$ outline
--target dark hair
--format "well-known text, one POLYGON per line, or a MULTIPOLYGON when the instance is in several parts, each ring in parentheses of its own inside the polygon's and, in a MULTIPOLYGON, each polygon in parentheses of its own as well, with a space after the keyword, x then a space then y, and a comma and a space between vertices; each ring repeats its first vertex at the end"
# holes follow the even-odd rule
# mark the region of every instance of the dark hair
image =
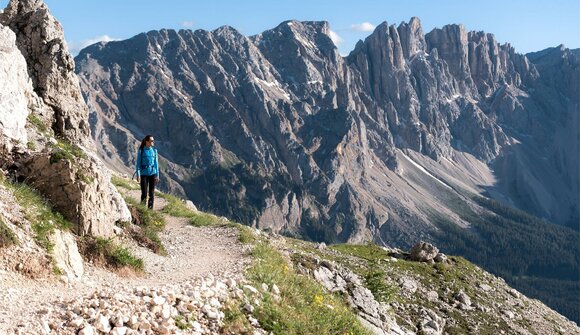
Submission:
POLYGON ((153 136, 154 135, 147 135, 142 139, 139 149, 141 149, 145 148, 146 142, 150 140, 153 136))

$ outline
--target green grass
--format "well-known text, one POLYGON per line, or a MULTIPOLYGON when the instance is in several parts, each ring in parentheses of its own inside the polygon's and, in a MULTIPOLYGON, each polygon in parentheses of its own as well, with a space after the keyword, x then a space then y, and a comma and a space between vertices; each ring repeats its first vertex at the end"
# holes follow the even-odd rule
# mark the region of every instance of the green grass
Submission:
POLYGON ((256 241, 256 237, 252 231, 251 228, 240 224, 238 228, 240 232, 239 239, 240 243, 245 244, 254 244, 256 241))
POLYGON ((115 186, 124 188, 128 190, 140 190, 140 187, 138 183, 134 181, 123 178, 113 175, 112 174, 111 181, 115 186))
POLYGON ((190 224, 196 227, 210 226, 215 224, 220 219, 215 216, 214 215, 200 212, 196 213, 190 217, 189 216, 190 222, 190 224))
POLYGON ((252 330, 253 328, 250 324, 247 318, 242 310, 242 303, 238 300, 232 300, 227 302, 224 308, 224 312, 225 316, 223 321, 223 325, 220 330, 222 334, 230 334, 234 335, 241 334, 252 334, 252 330))
POLYGON ((86 159, 87 157, 83 150, 78 146, 67 141, 63 139, 58 139, 56 144, 53 145, 53 151, 50 158, 50 162, 53 164, 58 162, 62 160, 73 160, 76 158, 81 158, 86 159))
POLYGON ((364 275, 364 283, 365 287, 369 289, 372 293, 375 299, 380 302, 387 303, 391 302, 394 298, 398 292, 398 287, 394 285, 388 284, 385 279, 386 275, 385 271, 381 269, 378 264, 373 264, 368 272, 364 275))
POLYGON ((72 223, 65 219, 63 215, 52 208, 45 199, 41 197, 37 191, 25 184, 12 183, 2 178, 0 183, 10 190, 23 210, 25 218, 31 223, 32 228, 35 233, 35 238, 38 243, 50 253, 52 250, 53 246, 49 238, 55 229, 59 229, 65 231, 69 231, 73 227, 72 223))
POLYGON ((48 131, 48 129, 46 125, 42 122, 38 116, 32 113, 30 113, 27 118, 29 123, 33 125, 42 133, 47 133, 48 131))
POLYGON ((188 207, 183 200, 177 197, 168 194, 158 193, 159 196, 165 199, 168 203, 162 210, 162 212, 176 217, 188 217, 195 213, 194 211, 188 207))
POLYGON ((194 226, 198 227, 209 226, 220 223, 221 219, 214 215, 207 213, 192 210, 187 206, 183 200, 174 196, 161 193, 157 194, 162 197, 168 201, 168 203, 162 210, 162 212, 175 217, 180 217, 189 219, 189 223, 194 226))
POLYGON ((11 246, 17 244, 18 244, 18 239, 14 233, 4 222, 0 221, 0 248, 11 246))
POLYGON ((165 256, 167 253, 159 237, 159 233, 164 229, 166 222, 162 214, 156 211, 149 209, 144 205, 132 198, 128 197, 124 199, 131 206, 136 208, 139 213, 141 221, 140 227, 142 232, 142 236, 138 236, 137 239, 143 239, 143 237, 147 240, 153 243, 153 247, 151 249, 157 253, 165 256))
POLYGON ((144 270, 144 265, 143 260, 132 255, 129 250, 122 246, 116 244, 110 239, 103 238, 99 237, 95 238, 89 237, 84 237, 83 244, 83 253, 88 257, 98 262, 102 262, 108 266, 117 269, 128 267, 138 273, 142 273, 144 270))
POLYGON ((384 249, 373 243, 368 243, 363 245, 347 244, 342 244, 332 245, 330 248, 344 254, 354 256, 363 259, 367 261, 378 261, 383 260, 389 257, 388 253, 384 249))
POLYGON ((279 334, 371 334, 359 322, 356 317, 348 308, 342 298, 329 293, 311 278, 296 273, 288 266, 286 261, 280 253, 264 242, 258 242, 252 251, 252 255, 255 259, 254 265, 247 270, 246 276, 254 286, 259 287, 263 283, 270 285, 275 284, 279 287, 281 292, 279 302, 270 294, 264 292, 264 299, 254 312, 254 316, 258 319, 263 329, 279 334))

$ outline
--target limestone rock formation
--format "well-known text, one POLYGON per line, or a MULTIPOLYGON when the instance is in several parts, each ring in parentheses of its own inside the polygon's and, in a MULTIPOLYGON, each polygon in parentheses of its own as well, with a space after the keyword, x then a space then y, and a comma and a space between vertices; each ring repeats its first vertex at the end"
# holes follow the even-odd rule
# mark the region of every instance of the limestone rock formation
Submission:
POLYGON ((413 246, 410 252, 410 259, 414 261, 424 262, 428 262, 433 260, 438 255, 439 251, 436 247, 429 243, 426 243, 422 241, 413 246))
POLYGON ((0 136, 0 151, 9 153, 14 145, 25 145, 27 140, 27 136, 25 128, 29 111, 28 105, 30 95, 34 94, 26 68, 26 63, 20 52, 16 46, 16 38, 13 32, 7 27, 0 25, 0 136))
POLYGON ((0 84, 2 88, 0 116, 3 150, 7 152, 2 159, 3 165, 8 166, 20 177, 33 183, 76 227, 76 232, 81 235, 112 236, 115 221, 130 221, 130 214, 123 200, 110 181, 110 173, 100 160, 89 151, 95 148, 88 129, 88 110, 81 94, 78 79, 74 72, 74 61, 67 50, 62 28, 42 1, 30 0, 13 0, 0 15, 0 55, 2 59, 0 75, 0 84), (14 144, 19 144, 20 149, 17 157, 8 155, 14 144))
POLYGON ((120 221, 131 222, 131 215, 124 201, 117 192, 110 181, 110 173, 98 159, 89 155, 80 149, 59 148, 34 155, 24 163, 24 167, 18 172, 27 179, 29 183, 47 197, 51 203, 75 225, 74 230, 78 235, 109 237, 113 236, 114 223, 120 221))
MULTIPOLYGON (((212 31, 164 30, 141 34, 128 40, 93 45, 78 54, 77 69, 92 114, 94 138, 105 145, 99 149, 104 159, 121 171, 129 172, 134 163, 137 141, 148 133, 156 134, 163 164, 161 187, 189 197, 201 208, 213 208, 242 222, 289 233, 298 233, 319 240, 390 240, 412 245, 420 235, 433 234, 427 219, 432 210, 452 217, 453 208, 444 208, 445 197, 430 185, 434 182, 489 196, 569 227, 580 214, 571 201, 579 200, 575 181, 566 186, 563 180, 577 180, 566 171, 575 171, 578 165, 569 150, 545 161, 538 158, 554 156, 554 139, 561 137, 557 120, 576 117, 566 111, 575 105, 561 101, 542 108, 545 97, 538 88, 556 84, 544 82, 535 65, 508 45, 499 45, 491 33, 469 32, 461 25, 449 25, 424 34, 419 19, 415 18, 398 26, 383 23, 346 58, 341 57, 330 39, 328 23, 288 21, 256 36, 246 37, 229 26, 212 31), (433 179, 409 180, 410 176, 424 173, 426 165, 433 179), (534 177, 547 171, 549 176, 544 181, 534 177), (565 164, 565 169, 553 166, 565 164)), ((578 126, 571 121, 565 138, 577 145, 578 140, 570 137, 578 126)))
POLYGON ((63 271, 68 280, 78 280, 84 275, 84 269, 83 260, 79 252, 75 238, 70 232, 63 232, 56 229, 51 237, 52 242, 54 245, 52 254, 55 265, 62 271, 63 271))
POLYGON ((28 73, 32 81, 35 91, 51 109, 54 116, 51 126, 56 134, 76 143, 91 148, 88 120, 88 111, 82 97, 77 78, 74 73, 74 61, 67 48, 62 27, 58 21, 51 15, 46 5, 42 0, 11 0, 6 8, 0 16, 0 23, 9 27, 16 33, 17 44, 28 65, 28 73))

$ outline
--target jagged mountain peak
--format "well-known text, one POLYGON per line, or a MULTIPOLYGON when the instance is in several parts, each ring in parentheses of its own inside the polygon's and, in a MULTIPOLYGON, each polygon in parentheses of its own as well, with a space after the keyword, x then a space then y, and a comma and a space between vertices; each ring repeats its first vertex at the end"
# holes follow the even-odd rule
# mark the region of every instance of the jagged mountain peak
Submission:
MULTIPOLYGON (((106 153, 122 170, 134 163, 134 151, 126 144, 146 133, 154 133, 168 169, 162 173, 162 185, 175 192, 187 195, 202 208, 211 208, 248 224, 319 240, 360 242, 370 240, 408 245, 419 237, 444 240, 438 233, 447 229, 437 218, 444 217, 462 228, 472 224, 464 211, 486 211, 467 194, 488 194, 564 224, 577 216, 575 184, 562 181, 578 179, 569 173, 578 163, 562 143, 575 133, 574 122, 559 136, 556 115, 567 118, 568 100, 543 96, 546 75, 540 77, 534 64, 508 46, 500 46, 491 33, 469 32, 461 25, 448 25, 425 34, 418 19, 397 25, 382 24, 343 59, 328 35, 328 23, 289 21, 249 38, 225 27, 220 31, 181 31, 159 46, 159 52, 142 59, 143 53, 124 46, 78 59, 86 92, 95 116, 94 128, 101 138, 110 138, 112 145, 106 153), (536 176, 548 176, 545 181, 536 176)), ((553 76, 557 84, 562 76, 553 76)))
POLYGON ((330 27, 327 21, 305 21, 289 20, 283 22, 276 27, 254 36, 252 38, 258 45, 265 42, 274 43, 295 43, 296 46, 304 48, 306 52, 328 51, 337 50, 336 46, 332 41, 330 34, 330 27))

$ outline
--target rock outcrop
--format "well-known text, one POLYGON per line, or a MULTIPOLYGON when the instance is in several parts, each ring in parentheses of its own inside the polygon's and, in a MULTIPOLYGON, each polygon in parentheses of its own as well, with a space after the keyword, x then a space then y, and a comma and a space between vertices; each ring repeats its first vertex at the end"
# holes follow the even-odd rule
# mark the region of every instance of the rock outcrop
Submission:
POLYGON ((18 172, 27 178, 29 183, 47 197, 53 206, 73 223, 75 233, 81 236, 87 235, 91 236, 110 237, 114 235, 113 228, 115 222, 131 222, 131 216, 126 204, 110 181, 110 173, 98 159, 90 156, 79 148, 71 148, 58 148, 32 156, 30 160, 24 162, 24 167, 18 172))
POLYGON ((18 47, 28 64, 28 72, 35 91, 50 108, 53 116, 51 127, 57 135, 89 148, 93 148, 88 125, 88 111, 82 97, 78 80, 74 72, 74 61, 67 48, 62 27, 58 21, 51 15, 46 5, 42 0, 11 0, 5 10, 0 15, 0 23, 9 27, 15 32, 18 47))
POLYGON ((7 27, 0 25, 0 112, 0 150, 5 154, 9 153, 15 145, 25 146, 27 141, 27 136, 25 128, 29 112, 29 99, 33 92, 32 86, 26 68, 26 62, 16 46, 16 38, 13 32, 7 27))
POLYGON ((78 79, 74 72, 74 61, 68 52, 61 25, 50 13, 43 1, 29 0, 13 0, 0 15, 1 48, 0 57, 5 57, 1 65, 5 71, 0 71, 2 90, 0 117, 3 145, 8 152, 15 143, 20 144, 19 157, 6 157, 2 160, 23 180, 31 181, 76 227, 77 234, 108 237, 112 234, 115 221, 130 221, 130 214, 123 200, 110 181, 110 173, 100 160, 90 152, 95 149, 88 129, 88 110, 81 93, 78 79))

